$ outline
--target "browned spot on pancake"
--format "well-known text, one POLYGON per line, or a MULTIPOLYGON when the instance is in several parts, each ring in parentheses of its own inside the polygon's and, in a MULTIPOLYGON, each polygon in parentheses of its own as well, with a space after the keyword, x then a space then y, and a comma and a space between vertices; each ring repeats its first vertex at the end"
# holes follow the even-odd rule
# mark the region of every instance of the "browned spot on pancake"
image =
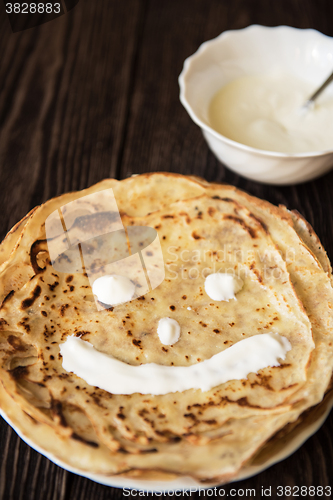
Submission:
POLYGON ((24 351, 26 350, 26 346, 23 344, 21 342, 19 338, 13 335, 9 335, 7 339, 8 343, 17 351, 24 351))
POLYGON ((225 406, 227 403, 236 404, 241 407, 246 406, 252 408, 259 408, 266 409, 263 407, 258 406, 254 405, 251 405, 248 401, 246 397, 241 398, 237 400, 232 400, 227 397, 223 396, 222 397, 215 401, 209 401, 205 403, 199 404, 201 403, 196 403, 192 405, 187 405, 187 410, 191 411, 191 408, 199 408, 202 410, 204 410, 208 408, 213 406, 216 407, 225 406))
POLYGON ((30 331, 30 325, 26 322, 30 319, 28 317, 24 317, 22 321, 18 323, 18 325, 23 327, 28 334, 30 331))
POLYGON ((260 406, 256 405, 251 405, 248 401, 247 397, 243 397, 235 401, 233 401, 228 398, 222 398, 225 399, 231 403, 235 403, 240 406, 242 407, 246 406, 252 408, 260 408, 260 406))
POLYGON ((149 413, 148 409, 144 408, 142 408, 142 409, 138 411, 138 415, 141 417, 143 417, 148 413, 149 413))
POLYGON ((215 214, 216 210, 214 207, 209 207, 207 211, 209 216, 211 216, 211 217, 215 214))
POLYGON ((56 281, 52 284, 48 284, 50 291, 54 291, 54 289, 60 284, 58 283, 60 282, 56 281))
POLYGON ((127 333, 128 336, 132 336, 132 334, 131 330, 128 330, 127 333))
POLYGON ((124 454, 129 454, 129 450, 128 452, 125 448, 122 447, 119 447, 117 451, 124 454))
POLYGON ((41 311, 41 314, 45 317, 47 317, 47 312, 45 311, 41 311))
POLYGON ((262 277, 260 273, 257 269, 254 269, 253 271, 257 277, 258 280, 261 284, 263 280, 262 281, 262 277))
POLYGON ((87 440, 84 438, 80 436, 74 432, 73 432, 71 436, 71 438, 72 438, 85 444, 92 447, 97 448, 99 447, 99 444, 95 442, 87 440))
POLYGON ((91 333, 90 331, 81 331, 83 330, 76 332, 75 335, 77 337, 82 337, 91 333))
POLYGON ((197 240, 201 239, 203 238, 194 231, 192 233, 192 237, 197 240))
POLYGON ((179 213, 179 215, 184 216, 187 224, 190 224, 191 222, 191 218, 189 216, 186 212, 183 211, 179 213))
POLYGON ((257 222, 258 222, 261 227, 262 225, 262 227, 266 234, 269 234, 268 228, 266 224, 258 217, 251 213, 249 213, 249 216, 257 222))
POLYGON ((7 325, 8 325, 7 321, 3 318, 0 318, 0 330, 4 330, 7 325))
POLYGON ((8 300, 13 296, 14 292, 14 290, 11 290, 5 297, 2 302, 0 308, 1 309, 8 300))
POLYGON ((91 394, 91 397, 96 405, 104 409, 107 409, 103 404, 99 396, 95 393, 95 392, 91 394))
POLYGON ((13 379, 18 380, 23 378, 28 375, 29 371, 28 367, 26 366, 19 366, 10 371, 9 369, 9 374, 11 375, 13 379))
POLYGON ((169 350, 164 347, 162 347, 162 350, 165 352, 169 352, 167 351, 169 350))
POLYGON ((136 339, 132 339, 132 344, 138 347, 141 347, 141 340, 136 339))
POLYGON ((70 275, 66 277, 66 283, 70 283, 74 278, 74 276, 72 275, 70 275))
POLYGON ((66 309, 69 308, 69 304, 65 304, 61 306, 60 309, 60 316, 62 316, 62 318, 65 314, 66 309))
MULTIPOLYGON (((255 264, 253 261, 249 267, 251 271, 252 270, 255 275, 256 275, 259 282, 262 283, 262 275, 261 277, 259 270, 255 268, 255 264)), ((257 311, 261 309, 256 309, 257 311)), ((263 308, 262 308, 263 310, 265 309, 263 308)))
POLYGON ((168 214, 164 215, 161 217, 164 219, 170 219, 174 218, 174 215, 168 214))
POLYGON ((216 329, 212 330, 216 333, 220 333, 220 330, 216 329))
POLYGON ((170 305, 169 308, 169 309, 173 311, 177 308, 173 305, 170 305))
POLYGON ((154 228, 157 230, 161 228, 161 224, 157 224, 159 225, 155 225, 154 228))
POLYGON ((252 238, 256 238, 256 233, 254 229, 249 226, 239 217, 234 216, 229 214, 226 214, 222 217, 226 220, 230 220, 235 222, 239 224, 244 229, 248 232, 251 237, 252 238))
POLYGON ((188 298, 186 297, 188 296, 184 295, 183 294, 182 299, 186 300, 188 298))
POLYGON ((209 419, 211 420, 204 420, 203 422, 209 425, 213 425, 217 423, 218 422, 214 419, 209 419))
POLYGON ((181 437, 180 436, 176 436, 171 432, 169 430, 161 431, 156 430, 155 433, 159 436, 165 437, 166 438, 170 441, 175 442, 179 442, 181 441, 181 437))
POLYGON ((241 208, 242 208, 241 204, 237 201, 236 200, 229 197, 223 197, 218 199, 220 199, 220 200, 225 202, 228 203, 233 203, 236 207, 240 209, 241 208))
POLYGON ((299 384, 295 383, 293 384, 292 384, 286 387, 284 387, 280 390, 284 391, 292 388, 298 385, 299 384))
POLYGON ((37 261, 37 257, 40 252, 46 252, 48 251, 47 242, 46 240, 36 240, 32 245, 30 249, 30 261, 32 266, 35 273, 35 274, 39 274, 46 270, 46 266, 42 269, 39 265, 37 261))
POLYGON ((193 420, 194 421, 198 420, 197 419, 196 416, 192 413, 186 413, 188 414, 184 414, 185 419, 186 418, 189 418, 193 420))
POLYGON ((272 378, 272 376, 270 375, 264 375, 260 373, 258 373, 257 376, 259 379, 259 381, 256 381, 250 384, 251 386, 252 387, 257 386, 261 386, 266 388, 267 390, 274 391, 274 390, 269 383, 272 378))

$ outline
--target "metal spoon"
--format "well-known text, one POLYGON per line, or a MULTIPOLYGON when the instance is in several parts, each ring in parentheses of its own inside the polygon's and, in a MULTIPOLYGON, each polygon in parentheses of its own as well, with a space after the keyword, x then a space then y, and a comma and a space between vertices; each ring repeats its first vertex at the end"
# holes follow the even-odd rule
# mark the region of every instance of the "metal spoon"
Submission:
POLYGON ((312 107, 314 103, 314 102, 317 98, 323 91, 333 80, 333 72, 316 91, 309 97, 302 107, 305 109, 308 109, 312 107))

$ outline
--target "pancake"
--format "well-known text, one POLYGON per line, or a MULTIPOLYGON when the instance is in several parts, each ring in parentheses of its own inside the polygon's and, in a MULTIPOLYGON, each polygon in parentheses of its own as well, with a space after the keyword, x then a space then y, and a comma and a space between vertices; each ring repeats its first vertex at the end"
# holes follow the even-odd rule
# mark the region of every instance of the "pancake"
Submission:
POLYGON ((236 477, 276 433, 300 421, 305 411, 321 402, 328 388, 332 374, 332 305, 331 269, 327 256, 311 227, 298 215, 250 196, 231 186, 209 184, 203 180, 172 174, 158 173, 138 176, 122 181, 106 180, 82 192, 63 195, 35 209, 2 244, 0 278, 1 360, 0 364, 1 396, 4 411, 31 440, 69 465, 90 473, 144 477, 188 475, 199 480, 221 483, 236 477), (290 341, 291 349, 277 367, 269 366, 240 380, 230 380, 205 391, 197 389, 154 395, 137 392, 130 394, 112 394, 63 369, 59 346, 73 335, 93 345, 97 351, 110 355, 128 365, 137 366, 152 363, 168 367, 191 366, 205 361, 246 339, 272 332, 290 341), (126 257, 128 244, 132 250, 130 258, 140 254, 150 275, 150 286, 144 291, 143 275, 130 268, 138 292, 133 300, 107 308, 95 300, 91 284, 115 265, 124 274, 122 262, 126 257), (205 277, 216 272, 237 274, 244 284, 235 301, 213 301, 205 291, 205 277), (158 321, 167 316, 179 322, 181 333, 179 341, 171 346, 162 345, 157 334, 158 321), (71 246, 69 250, 57 217, 61 207, 71 246), (110 208, 108 193, 111 188, 118 208, 110 208), (117 232, 118 236, 111 246, 108 234, 117 232), (163 274, 159 265, 159 248, 164 260, 163 274), (94 258, 98 249, 98 266, 94 258))

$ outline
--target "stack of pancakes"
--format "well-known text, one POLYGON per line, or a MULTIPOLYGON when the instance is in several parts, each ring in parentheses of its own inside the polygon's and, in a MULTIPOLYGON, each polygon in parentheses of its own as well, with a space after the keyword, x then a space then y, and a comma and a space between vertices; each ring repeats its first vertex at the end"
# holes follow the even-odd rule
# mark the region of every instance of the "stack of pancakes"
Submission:
MULTIPOLYGON (((239 477, 263 451, 267 451, 300 423, 309 409, 321 403, 329 389, 333 366, 333 342, 331 265, 314 231, 300 215, 250 196, 230 186, 207 183, 200 179, 165 173, 144 174, 120 181, 108 179, 84 191, 62 195, 34 209, 8 233, 0 248, 0 391, 2 412, 26 439, 69 467, 106 476, 121 474, 128 477, 170 479, 179 476, 190 476, 198 480, 220 483, 239 477), (150 363, 172 366, 187 366, 201 362, 249 337, 272 332, 288 339, 292 348, 278 366, 265 368, 241 380, 231 380, 208 391, 190 390, 155 396, 145 394, 115 395, 107 392, 64 370, 59 347, 71 334, 88 341, 98 350, 131 365, 150 363), (118 217, 106 210, 102 192, 112 189, 124 228, 143 226, 156 230, 163 257, 165 276, 161 283, 128 302, 110 307, 97 307, 91 288, 92 279, 81 261, 64 252, 63 267, 52 257, 46 227, 50 216, 75 200, 75 212, 70 227, 85 230, 93 243, 118 217), (205 292, 205 276, 218 272, 236 273, 244 283, 235 301, 214 301, 205 292), (165 317, 175 319, 181 327, 180 340, 172 346, 162 345, 157 334, 158 321, 165 317)), ((106 241, 99 248, 98 273, 102 275, 109 256, 106 241)), ((65 241, 64 232, 55 228, 51 238, 58 249, 65 241)), ((137 245, 145 258, 145 230, 137 232, 137 245)))

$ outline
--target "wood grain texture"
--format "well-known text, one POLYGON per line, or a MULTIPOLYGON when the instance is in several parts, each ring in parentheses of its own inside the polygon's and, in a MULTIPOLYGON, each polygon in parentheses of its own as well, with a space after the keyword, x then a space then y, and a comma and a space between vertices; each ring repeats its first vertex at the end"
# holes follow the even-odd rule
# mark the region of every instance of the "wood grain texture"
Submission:
MULTIPOLYGON (((228 182, 264 199, 299 210, 314 227, 333 260, 333 172, 310 183, 287 187, 266 186, 241 178, 222 166, 208 149, 198 128, 191 120, 179 102, 178 76, 181 71, 184 59, 193 53, 201 43, 228 29, 237 29, 256 23, 270 26, 284 24, 302 28, 314 28, 333 36, 333 2, 329 0, 198 0, 81 0, 77 6, 67 14, 47 24, 16 34, 11 33, 2 2, 0 6, 0 136, 1 236, 34 206, 51 197, 69 190, 82 189, 108 176, 123 178, 134 173, 159 170, 199 175, 210 181, 228 182)), ((0 423, 0 500, 98 500, 123 498, 122 490, 100 485, 61 469, 27 446, 5 422, 0 423)), ((259 499, 261 487, 272 487, 272 499, 277 485, 332 486, 333 436, 333 419, 332 414, 322 428, 289 458, 251 479, 225 486, 225 494, 231 496, 231 489, 255 488, 259 499)))

